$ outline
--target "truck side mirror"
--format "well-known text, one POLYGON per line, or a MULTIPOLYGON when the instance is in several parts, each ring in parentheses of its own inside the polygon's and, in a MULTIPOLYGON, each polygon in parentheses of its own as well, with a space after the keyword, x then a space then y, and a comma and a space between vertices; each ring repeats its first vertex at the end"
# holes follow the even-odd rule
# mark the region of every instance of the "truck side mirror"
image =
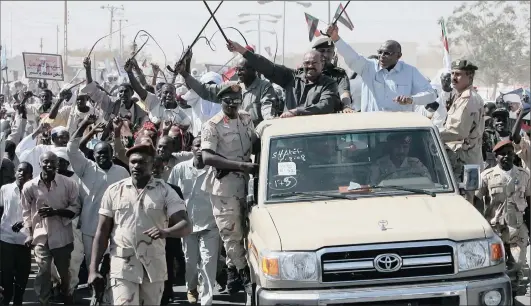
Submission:
POLYGON ((471 191, 480 189, 481 185, 480 174, 481 169, 480 165, 475 165, 471 164, 473 165, 464 165, 463 176, 463 180, 464 181, 459 184, 460 189, 462 189, 466 191, 471 191))
POLYGON ((254 206, 256 204, 255 197, 254 187, 255 183, 255 178, 253 177, 249 179, 248 186, 248 193, 246 199, 246 200, 248 207, 254 206))

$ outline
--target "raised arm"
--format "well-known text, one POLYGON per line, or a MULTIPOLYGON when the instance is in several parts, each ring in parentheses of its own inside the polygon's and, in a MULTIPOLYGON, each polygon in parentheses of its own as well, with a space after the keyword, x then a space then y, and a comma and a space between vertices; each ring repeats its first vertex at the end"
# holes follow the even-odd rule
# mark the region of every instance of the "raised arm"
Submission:
POLYGON ((143 87, 147 85, 148 85, 146 78, 142 70, 139 66, 137 61, 133 58, 132 60, 133 68, 137 76, 140 83, 143 87))
POLYGON ((341 39, 338 33, 338 29, 337 25, 330 25, 327 30, 327 33, 331 38, 334 42, 338 52, 344 59, 348 67, 362 77, 367 68, 372 62, 367 59, 359 54, 349 45, 341 39))
POLYGON ((124 70, 126 71, 129 78, 130 83, 133 89, 138 95, 141 100, 145 100, 148 94, 148 92, 141 84, 134 75, 133 70, 134 65, 132 60, 128 59, 125 64, 124 66, 124 70))
POLYGON ((253 67, 256 71, 264 75, 264 77, 284 88, 288 86, 294 82, 295 71, 282 65, 278 65, 273 63, 267 59, 248 50, 237 43, 238 42, 230 41, 229 42, 226 47, 232 52, 237 52, 244 56, 243 57, 247 59, 249 65, 253 67))
POLYGON ((95 104, 94 106, 100 108, 104 114, 108 114, 112 113, 114 104, 108 94, 101 90, 97 85, 92 79, 91 74, 91 63, 90 58, 85 58, 83 61, 84 69, 85 67, 87 81, 85 86, 81 88, 81 92, 87 94, 95 104))

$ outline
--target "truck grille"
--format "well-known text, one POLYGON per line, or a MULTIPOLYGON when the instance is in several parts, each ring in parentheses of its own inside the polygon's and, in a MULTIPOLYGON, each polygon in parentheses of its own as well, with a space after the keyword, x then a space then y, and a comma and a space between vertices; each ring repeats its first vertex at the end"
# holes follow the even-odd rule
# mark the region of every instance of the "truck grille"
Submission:
POLYGON ((451 297, 446 297, 430 298, 411 300, 404 300, 382 301, 375 302, 357 303, 339 304, 335 304, 332 306, 455 306, 460 305, 460 300, 458 296, 453 296, 451 297))
POLYGON ((407 247, 408 248, 401 247, 381 249, 372 249, 340 251, 336 252, 332 251, 324 253, 321 257, 322 282, 339 282, 362 281, 395 278, 403 278, 420 277, 436 275, 445 275, 454 274, 454 264, 453 247, 449 245, 429 245, 431 246, 407 247))

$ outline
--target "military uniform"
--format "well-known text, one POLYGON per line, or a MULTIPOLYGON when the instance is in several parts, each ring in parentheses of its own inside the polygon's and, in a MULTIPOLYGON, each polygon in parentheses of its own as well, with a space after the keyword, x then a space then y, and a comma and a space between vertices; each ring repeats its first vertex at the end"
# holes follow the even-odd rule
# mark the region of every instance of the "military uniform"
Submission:
POLYGON ((113 219, 114 224, 111 235, 110 252, 111 256, 110 271, 111 288, 114 305, 159 305, 163 294, 164 282, 167 278, 167 270, 165 254, 165 239, 158 239, 154 240, 142 233, 154 226, 161 228, 167 228, 169 219, 174 213, 186 209, 184 202, 174 190, 163 180, 152 178, 142 191, 137 191, 130 178, 126 178, 109 186, 102 198, 99 214, 113 219))
MULTIPOLYGON (((460 94, 455 95, 455 99, 449 108, 447 118, 443 128, 440 132, 441 137, 446 146, 446 150, 452 166, 455 177, 458 181, 462 180, 463 170, 463 166, 467 164, 472 164, 483 165, 482 145, 485 122, 483 117, 484 113, 483 98, 474 90, 472 85, 469 87, 460 94)), ((478 68, 466 60, 457 60, 452 63, 452 69, 468 71, 474 71, 478 68)), ((467 200, 473 201, 473 194, 467 194, 467 200)))
MULTIPOLYGON (((211 167, 207 174, 201 189, 209 194, 216 223, 227 254, 227 266, 230 268, 234 267, 239 271, 248 267, 245 255, 246 254, 243 242, 244 234, 242 226, 242 209, 245 203, 246 187, 248 176, 241 172, 226 170, 217 170, 211 167)), ((251 151, 253 142, 257 138, 250 114, 244 111, 239 111, 236 119, 230 119, 222 111, 206 122, 203 126, 201 134, 201 150, 209 150, 231 161, 250 162, 251 151)), ((231 85, 219 91, 219 98, 231 90, 231 85)))
MULTIPOLYGON (((513 166, 511 170, 507 171, 503 170, 499 165, 486 170, 481 173, 482 187, 476 192, 476 196, 480 198, 487 196, 491 197, 490 203, 484 210, 484 216, 490 223, 501 237, 504 243, 511 246, 511 252, 517 264, 516 268, 521 272, 520 270, 526 259, 526 248, 528 244, 529 237, 528 230, 524 222, 523 212, 527 206, 525 197, 531 195, 531 185, 529 172, 517 166, 513 166)), ((508 145, 513 146, 511 141, 506 140, 500 142, 495 146, 494 151, 495 152, 508 145)))
MULTIPOLYGON (((322 73, 327 76, 335 80, 338 86, 338 91, 341 101, 339 108, 337 111, 341 111, 345 108, 351 108, 351 102, 352 104, 351 95, 350 80, 345 70, 330 63, 326 63, 323 68, 322 73), (346 98, 350 101, 348 105, 344 104, 346 98)), ((332 40, 328 37, 324 37, 315 41, 312 47, 314 50, 323 49, 334 48, 334 44, 332 40)))

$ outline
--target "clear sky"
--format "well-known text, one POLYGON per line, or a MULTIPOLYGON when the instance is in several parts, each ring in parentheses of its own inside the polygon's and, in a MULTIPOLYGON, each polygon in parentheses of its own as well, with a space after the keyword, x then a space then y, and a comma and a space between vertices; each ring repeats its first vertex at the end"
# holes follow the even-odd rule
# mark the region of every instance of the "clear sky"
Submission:
MULTIPOLYGON (((110 10, 101 6, 123 6, 124 10, 118 10, 114 19, 128 19, 122 23, 125 44, 130 44, 138 30, 143 29, 153 35, 167 54, 168 61, 172 61, 179 56, 182 49, 178 34, 189 45, 210 15, 201 1, 171 1, 166 2, 146 1, 111 2, 95 1, 69 1, 68 49, 90 48, 97 39, 109 33, 110 25, 110 10)), ((421 45, 438 44, 440 37, 440 28, 437 21, 441 16, 448 17, 461 1, 352 1, 346 10, 355 27, 354 31, 350 31, 345 27, 340 25, 340 33, 348 42, 382 42, 388 39, 392 39, 402 42, 416 42, 421 45)), ((1 23, 0 40, 14 56, 23 52, 40 52, 40 38, 43 38, 43 53, 57 53, 57 26, 59 26, 59 53, 63 54, 64 1, 0 1, 1 23)), ((311 1, 312 7, 305 8, 290 0, 286 5, 286 53, 301 53, 310 48, 304 11, 326 22, 328 21, 328 1, 311 1)), ((258 19, 254 16, 239 18, 240 13, 256 13, 282 15, 284 6, 281 0, 260 5, 257 1, 225 1, 216 15, 221 26, 234 26, 243 32, 251 44, 257 44, 258 36, 256 31, 248 33, 244 31, 257 29, 257 22, 251 21, 241 25, 238 21, 258 19)), ((223 63, 231 56, 225 47, 222 35, 218 33, 213 40, 218 49, 213 53, 201 40, 194 49, 194 56, 198 62, 223 63)), ((282 18, 275 24, 266 22, 262 22, 262 30, 274 31, 278 32, 278 53, 282 54, 282 18)), ((154 43, 149 43, 145 48, 161 65, 164 60, 161 52, 154 43)), ((262 48, 268 46, 275 52, 275 36, 268 33, 262 33, 262 48)), ((212 21, 204 31, 209 38, 218 28, 212 21)), ((232 30, 227 30, 228 37, 243 43, 238 33, 232 30)), ((97 49, 108 48, 109 40, 105 39, 98 44, 97 49)), ((340 1, 330 1, 332 16, 340 1)), ((113 35, 113 47, 119 47, 118 33, 113 35)), ((220 1, 208 1, 213 11, 220 1)), ((113 25, 113 30, 119 29, 116 21, 113 25)), ((320 22, 319 27, 324 30, 326 25, 320 22)), ((264 15, 261 19, 276 19, 264 15)))

